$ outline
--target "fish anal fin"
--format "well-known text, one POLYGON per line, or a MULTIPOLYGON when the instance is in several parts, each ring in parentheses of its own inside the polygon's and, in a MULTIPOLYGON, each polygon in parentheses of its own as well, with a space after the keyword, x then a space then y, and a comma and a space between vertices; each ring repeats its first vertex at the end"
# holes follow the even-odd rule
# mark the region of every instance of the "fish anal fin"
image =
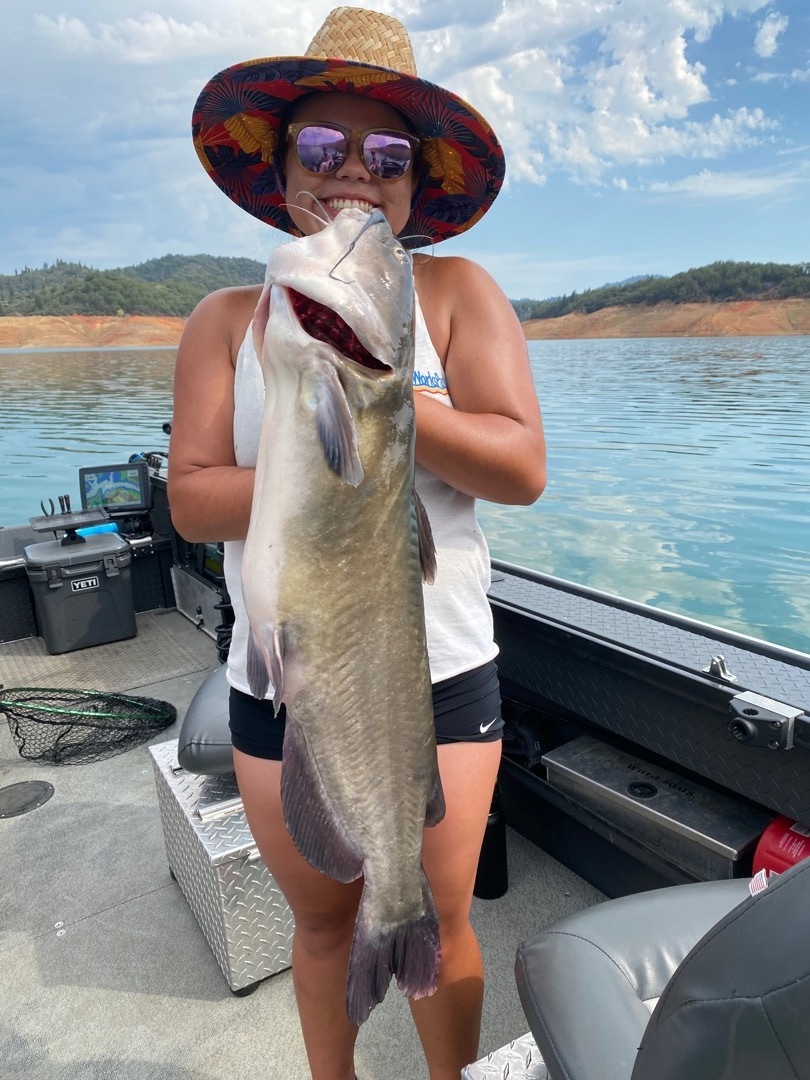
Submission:
POLYGON ((427 512, 415 487, 413 493, 420 561, 423 581, 430 585, 434 582, 437 570, 436 553, 432 530, 427 512))
POLYGON ((436 770, 434 784, 426 806, 425 827, 432 827, 440 823, 443 819, 445 815, 446 807, 444 795, 438 768, 436 770))
POLYGON ((439 963, 441 955, 438 918, 429 886, 423 874, 423 909, 403 923, 383 928, 373 927, 367 911, 369 886, 366 882, 359 908, 349 962, 346 1005, 349 1021, 358 1026, 366 1020, 375 1006, 382 1001, 393 975, 402 993, 417 1000, 436 991, 439 963))
POLYGON ((348 882, 355 880, 362 874, 363 858, 337 819, 309 754, 303 731, 288 708, 283 748, 281 787, 282 805, 287 828, 297 849, 313 867, 337 881, 348 882))
POLYGON ((331 365, 326 365, 319 373, 313 394, 317 431, 327 465, 341 481, 355 487, 359 485, 363 477, 363 468, 360 460, 355 423, 343 388, 335 370, 331 365))

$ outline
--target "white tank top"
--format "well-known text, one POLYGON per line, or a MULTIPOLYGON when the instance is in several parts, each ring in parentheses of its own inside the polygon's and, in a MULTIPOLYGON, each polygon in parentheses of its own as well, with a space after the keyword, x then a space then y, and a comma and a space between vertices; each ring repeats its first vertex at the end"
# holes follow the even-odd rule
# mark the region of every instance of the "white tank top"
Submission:
MULTIPOLYGON (((490 584, 490 560, 486 542, 475 515, 475 499, 454 489, 417 464, 415 482, 430 521, 437 552, 437 574, 433 584, 424 586, 427 643, 432 681, 438 682, 478 667, 498 655, 487 592, 490 584)), ((253 343, 252 330, 250 326, 237 356, 234 389, 234 446, 237 466, 254 467, 256 463, 264 400, 263 376, 253 343)), ((249 694, 246 672, 248 626, 241 589, 241 565, 244 541, 227 541, 224 546, 224 572, 235 617, 228 660, 228 681, 237 689, 249 694)), ((416 305, 414 389, 427 393, 452 408, 441 362, 434 348, 417 299, 416 305)))

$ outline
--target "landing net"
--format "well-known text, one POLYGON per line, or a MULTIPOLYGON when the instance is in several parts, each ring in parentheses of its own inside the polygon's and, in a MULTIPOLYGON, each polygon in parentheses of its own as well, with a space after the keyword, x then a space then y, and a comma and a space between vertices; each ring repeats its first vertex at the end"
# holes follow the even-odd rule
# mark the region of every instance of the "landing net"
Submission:
POLYGON ((83 764, 101 760, 126 751, 146 741, 176 721, 176 709, 169 703, 155 699, 93 690, 18 687, 0 690, 0 711, 6 715, 10 731, 21 757, 44 764, 83 764))

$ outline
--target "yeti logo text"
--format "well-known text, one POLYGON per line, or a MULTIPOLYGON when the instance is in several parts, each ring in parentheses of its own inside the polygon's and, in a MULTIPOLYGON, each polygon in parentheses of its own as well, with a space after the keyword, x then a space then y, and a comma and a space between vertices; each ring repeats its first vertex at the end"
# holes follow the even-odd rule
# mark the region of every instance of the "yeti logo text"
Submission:
POLYGON ((87 591, 93 589, 97 589, 99 586, 99 580, 96 576, 76 580, 71 582, 71 590, 75 593, 87 591))

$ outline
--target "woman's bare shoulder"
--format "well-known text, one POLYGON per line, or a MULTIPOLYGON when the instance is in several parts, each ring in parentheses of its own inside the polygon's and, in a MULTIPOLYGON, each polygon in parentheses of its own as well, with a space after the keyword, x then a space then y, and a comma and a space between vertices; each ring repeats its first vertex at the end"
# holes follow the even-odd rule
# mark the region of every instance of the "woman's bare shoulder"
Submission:
POLYGON ((242 322, 246 313, 249 321, 258 302, 262 289, 261 285, 222 288, 207 294, 195 307, 190 318, 196 321, 213 319, 226 321, 235 318, 242 322))

